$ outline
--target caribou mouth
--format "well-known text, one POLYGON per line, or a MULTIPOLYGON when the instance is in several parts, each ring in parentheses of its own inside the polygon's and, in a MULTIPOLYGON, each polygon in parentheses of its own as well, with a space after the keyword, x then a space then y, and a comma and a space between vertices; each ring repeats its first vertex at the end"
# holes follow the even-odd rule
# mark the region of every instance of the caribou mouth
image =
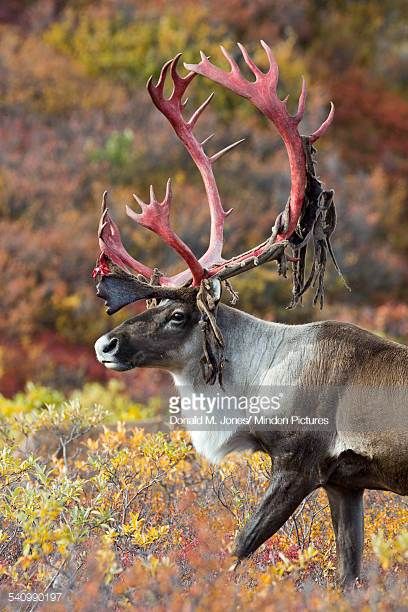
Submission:
POLYGON ((107 369, 111 369, 117 371, 126 371, 131 369, 134 367, 130 364, 126 364, 116 361, 102 360, 101 362, 107 369))

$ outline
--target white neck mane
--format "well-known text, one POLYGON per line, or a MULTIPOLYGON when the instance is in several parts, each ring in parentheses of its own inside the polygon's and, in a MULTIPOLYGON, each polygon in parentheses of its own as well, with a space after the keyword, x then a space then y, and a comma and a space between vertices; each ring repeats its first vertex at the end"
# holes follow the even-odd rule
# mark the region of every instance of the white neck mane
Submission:
MULTIPOLYGON (((316 332, 315 324, 292 326, 264 321, 242 312, 223 305, 218 309, 217 322, 223 335, 225 346, 225 367, 223 373, 223 384, 225 393, 236 393, 238 388, 243 393, 254 393, 260 385, 294 385, 299 378, 306 361, 311 359, 316 332)), ((173 373, 173 378, 181 396, 192 392, 205 394, 217 392, 218 384, 210 386, 204 381, 198 359, 187 364, 181 372, 173 373)), ((196 431, 193 427, 190 431, 193 443, 197 451, 211 461, 219 461, 223 455, 218 452, 219 448, 234 432, 230 431, 196 431)))

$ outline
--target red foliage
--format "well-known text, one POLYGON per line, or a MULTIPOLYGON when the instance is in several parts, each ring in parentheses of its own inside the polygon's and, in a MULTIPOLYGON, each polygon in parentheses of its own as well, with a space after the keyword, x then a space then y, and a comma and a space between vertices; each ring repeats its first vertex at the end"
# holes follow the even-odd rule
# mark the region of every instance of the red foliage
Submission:
POLYGON ((92 346, 88 346, 67 343, 65 339, 52 332, 45 332, 33 338, 28 342, 6 342, 0 346, 1 353, 3 357, 2 372, 0 379, 0 392, 7 396, 11 396, 23 387, 28 379, 44 383, 52 382, 60 388, 70 388, 81 385, 87 380, 96 380, 103 381, 108 379, 107 372, 95 359, 92 346))
POLYGON ((380 82, 358 68, 354 67, 345 72, 333 74, 329 85, 332 92, 332 96, 336 103, 336 115, 337 137, 341 136, 340 140, 345 158, 352 164, 354 163, 363 170, 365 166, 372 168, 378 165, 383 166, 388 174, 406 176, 408 169, 408 102, 397 93, 384 87, 384 83, 380 82))

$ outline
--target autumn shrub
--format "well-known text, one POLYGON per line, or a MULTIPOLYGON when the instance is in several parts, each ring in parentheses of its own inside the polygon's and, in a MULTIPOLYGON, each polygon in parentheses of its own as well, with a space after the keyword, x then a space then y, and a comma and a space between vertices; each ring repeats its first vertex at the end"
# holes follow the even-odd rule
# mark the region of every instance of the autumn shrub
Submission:
POLYGON ((106 418, 108 422, 125 421, 133 421, 151 418, 158 415, 160 408, 160 401, 158 397, 153 397, 145 404, 132 400, 123 382, 117 379, 111 379, 104 385, 97 382, 86 383, 82 388, 66 394, 41 384, 27 383, 24 392, 18 392, 11 398, 6 398, 0 394, 0 415, 8 417, 13 416, 17 417, 22 414, 32 413, 34 419, 42 419, 42 413, 52 405, 58 413, 70 402, 79 406, 82 412, 92 410, 95 405, 106 406, 107 410, 106 418))
MULTIPOLYGON (((397 609, 406 596, 404 592, 408 559, 407 506, 399 496, 369 492, 366 497, 367 515, 364 577, 356 590, 343 596, 335 587, 335 550, 327 501, 322 491, 307 497, 284 527, 249 559, 234 569, 233 545, 236 532, 245 523, 268 484, 273 465, 265 454, 230 456, 215 469, 194 453, 186 432, 154 433, 120 422, 112 424, 112 413, 95 403, 103 396, 102 389, 91 385, 67 402, 58 391, 30 385, 24 394, 0 402, 0 435, 2 443, 0 458, 0 589, 2 609, 98 610, 103 609, 208 610, 342 609, 370 607, 374 601, 378 610, 397 609), (55 449, 35 454, 26 449, 25 439, 42 430, 59 440, 55 449), (8 601, 9 593, 48 593, 49 602, 8 601)), ((124 411, 125 393, 117 388, 118 400, 112 410, 124 411)))

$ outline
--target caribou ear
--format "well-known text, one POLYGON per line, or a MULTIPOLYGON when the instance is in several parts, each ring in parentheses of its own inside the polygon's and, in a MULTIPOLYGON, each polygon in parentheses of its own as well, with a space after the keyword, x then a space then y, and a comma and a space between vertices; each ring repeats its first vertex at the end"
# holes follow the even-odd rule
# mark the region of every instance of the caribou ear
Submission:
POLYGON ((128 304, 141 300, 149 299, 156 296, 157 292, 157 288, 139 280, 131 275, 121 274, 109 274, 111 275, 102 276, 97 283, 96 288, 96 292, 99 297, 105 300, 105 304, 107 308, 107 314, 112 315, 128 304))
POLYGON ((222 289, 222 285, 221 282, 218 278, 214 277, 209 279, 208 280, 208 287, 211 293, 212 297, 212 298, 217 305, 221 298, 222 289))

